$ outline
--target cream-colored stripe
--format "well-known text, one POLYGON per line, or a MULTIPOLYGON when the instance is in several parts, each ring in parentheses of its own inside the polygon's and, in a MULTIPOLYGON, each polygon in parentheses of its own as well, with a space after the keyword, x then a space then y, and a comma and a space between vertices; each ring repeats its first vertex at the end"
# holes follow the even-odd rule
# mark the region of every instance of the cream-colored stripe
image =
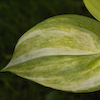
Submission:
MULTIPOLYGON (((44 29, 44 30, 35 30, 35 31, 31 32, 23 36, 19 39, 18 43, 17 43, 16 48, 19 44, 21 44, 23 41, 25 41, 26 39, 28 39, 36 35, 42 35, 45 36, 45 34, 42 34, 47 32, 47 33, 50 33, 51 32, 51 33, 56 33, 56 34, 59 34, 61 36, 61 35, 65 35, 66 36, 66 35, 71 37, 73 37, 73 36, 80 36, 80 37, 86 38, 86 39, 88 38, 88 39, 93 40, 93 38, 99 38, 96 36, 96 34, 94 34, 94 33, 88 30, 86 30, 87 31, 87 33, 83 32, 79 30, 71 28, 71 29, 65 29, 65 31, 61 31, 61 30, 55 30, 53 28, 44 29), (90 33, 92 33, 90 34, 90 33)), ((48 34, 48 36, 50 35, 48 34)), ((84 29, 85 30, 85 29, 84 29)), ((46 34, 47 35, 47 34, 46 34)))
POLYGON ((17 58, 10 61, 10 63, 4 68, 9 68, 7 67, 15 65, 21 63, 22 63, 26 61, 34 59, 40 57, 54 55, 85 55, 96 54, 96 52, 86 51, 76 49, 72 49, 68 47, 64 48, 44 48, 29 52, 25 54, 24 54, 21 56, 17 58))
POLYGON ((83 90, 89 90, 87 89, 92 88, 98 86, 99 83, 98 82, 96 83, 98 84, 94 83, 99 80, 100 82, 100 73, 99 75, 94 77, 90 78, 89 79, 82 82, 81 83, 81 79, 79 83, 77 81, 76 85, 74 82, 74 84, 67 87, 68 86, 66 86, 62 88, 63 90, 66 89, 66 90, 69 89, 74 91, 83 90))
POLYGON ((29 77, 25 76, 23 77, 34 81, 46 86, 51 87, 53 88, 62 90, 66 91, 70 90, 68 91, 74 91, 72 92, 79 91, 83 90, 82 91, 84 90, 89 90, 87 89, 92 88, 98 86, 98 82, 97 83, 97 84, 94 82, 98 81, 100 81, 100 73, 99 75, 91 78, 87 80, 83 81, 80 80, 79 84, 77 81, 77 83, 73 83, 72 81, 72 85, 70 82, 70 86, 68 82, 67 84, 67 82, 62 80, 62 76, 61 78, 59 77, 54 78, 50 77, 52 78, 37 77, 29 77), (61 83, 57 84, 52 84, 50 81, 50 84, 47 82, 46 84, 46 81, 50 80, 49 81, 51 80, 52 82, 53 79, 57 79, 61 81, 61 83), (63 82, 63 86, 62 84, 63 82))

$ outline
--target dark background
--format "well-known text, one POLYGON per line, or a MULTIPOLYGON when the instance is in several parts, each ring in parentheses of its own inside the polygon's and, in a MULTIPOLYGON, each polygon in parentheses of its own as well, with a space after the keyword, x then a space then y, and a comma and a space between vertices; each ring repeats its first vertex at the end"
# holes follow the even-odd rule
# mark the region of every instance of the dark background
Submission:
MULTIPOLYGON (((56 15, 67 14, 78 14, 87 16, 92 17, 85 7, 82 0, 0 0, 0 69, 2 69, 10 60, 13 53, 14 48, 20 36, 22 36, 25 32, 38 23, 48 18, 56 15)), ((71 93, 53 89, 46 87, 40 85, 36 83, 22 78, 17 76, 14 74, 7 72, 3 73, 0 73, 0 100, 100 100, 99 91, 90 93, 79 93, 81 94, 75 93, 71 93)))

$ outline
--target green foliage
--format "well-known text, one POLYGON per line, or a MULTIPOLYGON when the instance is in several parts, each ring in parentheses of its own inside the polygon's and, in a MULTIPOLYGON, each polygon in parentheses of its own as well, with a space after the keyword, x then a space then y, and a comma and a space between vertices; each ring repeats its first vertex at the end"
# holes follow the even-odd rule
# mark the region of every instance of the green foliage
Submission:
POLYGON ((89 11, 96 19, 100 21, 100 0, 84 0, 84 2, 86 6, 89 11))
POLYGON ((78 15, 68 14, 66 15, 61 15, 49 18, 38 24, 25 33, 19 40, 14 51, 14 52, 13 56, 11 60, 8 64, 2 71, 9 71, 18 75, 22 77, 36 82, 48 87, 66 91, 79 92, 91 92, 99 90, 100 87, 99 84, 100 79, 97 77, 100 77, 99 73, 100 47, 100 37, 99 39, 100 33, 100 23, 97 21, 87 17, 78 15))
MULTIPOLYGON (((62 14, 71 13, 84 15, 92 17, 89 13, 85 8, 83 2, 82 4, 82 0, 39 0, 0 0, 0 63, 0 69, 2 69, 8 62, 11 58, 12 53, 15 45, 19 37, 30 28, 32 27, 39 22, 40 22, 47 18, 55 15, 62 14)), ((60 91, 55 90, 48 88, 42 86, 33 82, 23 79, 13 74, 9 73, 0 73, 0 100, 43 100, 48 100, 52 99, 57 100, 94 100, 99 99, 99 90, 98 92, 83 94, 76 94, 60 91)))

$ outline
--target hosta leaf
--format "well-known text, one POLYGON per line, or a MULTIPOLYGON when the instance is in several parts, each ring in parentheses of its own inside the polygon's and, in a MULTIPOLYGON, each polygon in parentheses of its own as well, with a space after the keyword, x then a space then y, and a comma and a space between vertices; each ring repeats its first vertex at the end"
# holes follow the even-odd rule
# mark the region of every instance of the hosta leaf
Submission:
POLYGON ((89 11, 96 19, 100 21, 100 0, 83 0, 85 4, 85 5, 89 11))
POLYGON ((32 28, 21 37, 18 42, 15 48, 14 53, 11 60, 8 64, 2 71, 9 71, 18 75, 22 77, 36 82, 45 86, 57 89, 66 91, 79 92, 88 92, 95 91, 100 89, 100 23, 90 18, 78 15, 60 15, 48 19, 38 24, 32 28))

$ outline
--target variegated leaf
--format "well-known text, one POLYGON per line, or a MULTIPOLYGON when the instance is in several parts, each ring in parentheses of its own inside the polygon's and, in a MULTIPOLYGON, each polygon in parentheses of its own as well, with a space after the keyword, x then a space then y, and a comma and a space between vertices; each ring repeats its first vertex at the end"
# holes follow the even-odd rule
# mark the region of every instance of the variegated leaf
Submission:
POLYGON ((61 15, 49 18, 42 22, 38 24, 25 33, 19 40, 15 48, 14 53, 11 60, 8 64, 2 71, 9 71, 18 75, 24 78, 31 80, 48 87, 65 91, 80 92, 88 92, 95 91, 100 89, 100 23, 90 18, 78 15, 61 15))

